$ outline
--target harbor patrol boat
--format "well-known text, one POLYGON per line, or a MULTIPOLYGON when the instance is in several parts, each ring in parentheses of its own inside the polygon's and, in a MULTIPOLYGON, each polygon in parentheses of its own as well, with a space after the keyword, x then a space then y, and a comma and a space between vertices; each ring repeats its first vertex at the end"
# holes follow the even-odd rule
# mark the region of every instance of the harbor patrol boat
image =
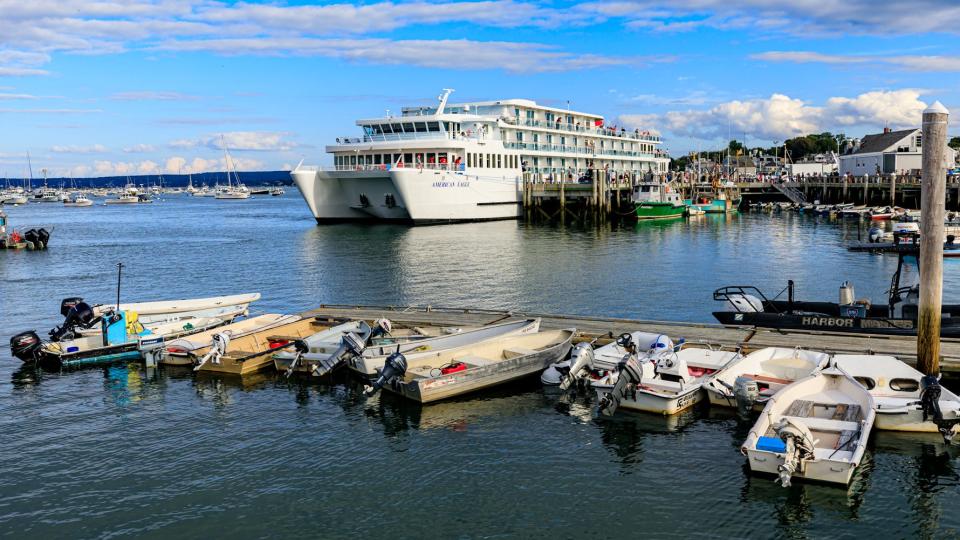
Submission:
POLYGON ((670 158, 660 149, 661 137, 645 132, 608 126, 600 115, 544 106, 526 99, 447 104, 452 90, 445 88, 436 106, 402 108, 402 115, 358 120, 363 136, 338 138, 336 144, 325 147, 333 156, 333 167, 326 168, 300 165, 290 173, 318 223, 387 220, 420 223, 514 219, 519 216, 524 172, 555 182, 564 179, 572 181, 595 170, 604 170, 608 175, 666 173, 670 158))

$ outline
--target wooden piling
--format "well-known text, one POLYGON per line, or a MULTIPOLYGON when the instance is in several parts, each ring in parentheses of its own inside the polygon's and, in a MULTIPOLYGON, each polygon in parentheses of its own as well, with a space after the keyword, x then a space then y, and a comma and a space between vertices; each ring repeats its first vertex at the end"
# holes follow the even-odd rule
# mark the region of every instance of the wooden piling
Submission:
POLYGON ((896 206, 896 187, 897 183, 895 174, 891 174, 890 179, 890 206, 896 206))
POLYGON ((920 284, 917 347, 917 369, 925 374, 937 376, 940 372, 940 335, 942 308, 943 252, 946 176, 944 154, 947 141, 947 132, 949 112, 938 100, 923 112, 922 134, 921 235, 919 264, 920 268, 920 284))

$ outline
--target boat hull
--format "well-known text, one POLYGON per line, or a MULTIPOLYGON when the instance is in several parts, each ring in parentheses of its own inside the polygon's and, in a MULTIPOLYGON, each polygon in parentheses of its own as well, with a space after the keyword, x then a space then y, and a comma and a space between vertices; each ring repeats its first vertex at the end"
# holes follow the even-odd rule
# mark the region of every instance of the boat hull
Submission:
MULTIPOLYGON (((810 481, 848 485, 858 464, 824 460, 806 461, 802 470, 795 473, 792 478, 810 481)), ((784 462, 784 456, 777 453, 751 449, 747 449, 747 454, 751 471, 755 473, 778 476, 780 467, 784 462)))
POLYGON ((638 220, 670 219, 683 217, 686 212, 686 207, 682 205, 676 205, 669 203, 641 202, 636 204, 636 216, 638 220))
MULTIPOLYGON (((667 395, 650 392, 638 389, 635 395, 631 394, 620 401, 618 410, 622 409, 643 412, 666 415, 671 415, 679 413, 699 403, 705 398, 705 394, 699 384, 690 389, 675 395, 667 395)), ((612 390, 613 385, 598 385, 593 385, 597 392, 598 399, 612 390)))
MULTIPOLYGON (((714 312, 713 314, 720 323, 726 326, 747 326, 765 328, 807 330, 872 334, 916 336, 917 332, 917 321, 912 319, 904 319, 873 317, 858 318, 829 315, 798 315, 782 313, 748 312, 714 312)), ((960 338, 960 319, 944 318, 941 328, 941 338, 960 338)))
POLYGON ((353 221, 391 221, 420 224, 515 219, 520 216, 520 179, 505 175, 493 179, 451 170, 421 169, 411 167, 379 170, 349 171, 324 171, 309 169, 294 170, 291 174, 311 212, 318 223, 353 221))

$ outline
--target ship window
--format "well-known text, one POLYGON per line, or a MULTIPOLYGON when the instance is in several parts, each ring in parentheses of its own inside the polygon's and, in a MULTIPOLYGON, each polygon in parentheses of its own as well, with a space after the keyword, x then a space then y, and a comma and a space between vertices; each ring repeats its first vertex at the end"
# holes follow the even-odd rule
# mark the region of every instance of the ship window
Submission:
POLYGON ((902 378, 898 378, 890 380, 889 385, 892 390, 903 392, 916 392, 919 388, 919 384, 917 380, 902 378))
MULTIPOLYGON (((429 122, 428 121, 427 126, 428 131, 433 132, 439 132, 440 130, 440 126, 438 122, 429 122)), ((449 128, 448 126, 448 130, 449 132, 449 128)))
POLYGON ((404 163, 411 164, 413 163, 413 154, 411 153, 405 153, 404 156, 404 163))
POLYGON ((421 166, 424 162, 424 154, 422 153, 417 153, 415 156, 415 160, 414 160, 416 165, 421 166))
POLYGON ((876 386, 876 382, 874 379, 867 377, 855 377, 855 380, 868 390, 873 390, 876 386))
POLYGON ((420 133, 428 131, 427 130, 426 123, 424 122, 415 122, 416 132, 420 133))
POLYGON ((472 160, 473 154, 471 153, 467 153, 467 166, 469 167, 473 167, 473 158, 472 160))
POLYGON ((498 168, 502 168, 502 159, 501 161, 502 156, 499 154, 498 153, 496 157, 497 159, 497 163, 496 167, 498 168))
POLYGON ((539 134, 535 133, 533 135, 533 141, 534 143, 538 143, 539 141, 539 134))
POLYGON ((434 164, 437 162, 436 159, 436 154, 434 153, 427 153, 426 155, 426 159, 428 164, 434 164))
POLYGON ((382 155, 378 154, 377 154, 373 156, 374 158, 374 165, 378 165, 382 164, 382 155))
POLYGON ((650 191, 650 187, 652 186, 645 185, 641 187, 641 191, 646 193, 650 191))
POLYGON ((357 163, 356 158, 357 160, 356 155, 351 155, 350 158, 350 164, 351 166, 355 166, 357 163))
POLYGON ((401 125, 403 131, 407 133, 411 133, 415 132, 413 123, 405 123, 401 125))

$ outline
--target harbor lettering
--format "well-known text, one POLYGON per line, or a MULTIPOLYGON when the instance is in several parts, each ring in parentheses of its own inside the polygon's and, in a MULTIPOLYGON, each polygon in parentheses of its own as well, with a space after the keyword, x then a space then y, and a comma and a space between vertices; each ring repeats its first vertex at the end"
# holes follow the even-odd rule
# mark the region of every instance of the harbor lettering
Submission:
POLYGON ((819 326, 844 327, 853 328, 853 319, 836 318, 828 317, 802 317, 802 325, 819 326))

